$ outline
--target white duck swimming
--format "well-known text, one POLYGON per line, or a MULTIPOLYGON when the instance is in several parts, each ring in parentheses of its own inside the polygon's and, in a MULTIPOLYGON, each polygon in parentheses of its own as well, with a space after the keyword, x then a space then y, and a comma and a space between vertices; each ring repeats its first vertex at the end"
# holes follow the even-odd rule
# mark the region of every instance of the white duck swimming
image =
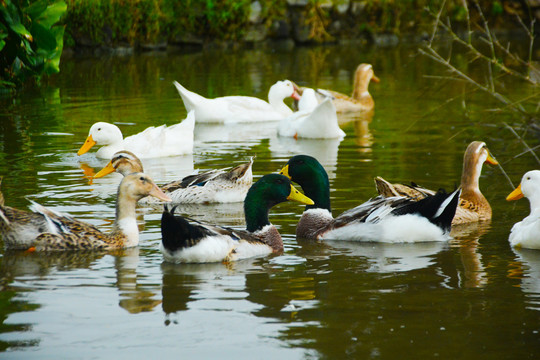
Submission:
MULTIPOLYGON (((285 137, 323 139, 335 139, 345 137, 345 132, 339 127, 336 110, 330 98, 327 98, 321 103, 312 108, 314 104, 311 100, 308 106, 298 105, 301 110, 280 121, 278 128, 278 135, 285 137)), ((305 89, 302 98, 307 95, 311 94, 315 97, 313 89, 305 89)))
POLYGON ((169 197, 160 190, 149 176, 143 173, 134 173, 125 177, 118 187, 115 222, 111 233, 103 233, 96 226, 77 220, 66 214, 59 213, 33 202, 30 212, 20 210, 5 206, 0 206, 0 231, 6 248, 26 250, 93 250, 100 249, 104 250, 136 246, 139 242, 139 230, 136 219, 136 202, 143 197, 150 195, 164 201, 170 201, 169 197))
MULTIPOLYGON (((179 180, 171 182, 160 187, 172 200, 173 203, 191 204, 214 203, 221 203, 242 202, 252 184, 252 170, 253 158, 248 162, 237 166, 231 169, 220 169, 212 170, 198 174, 189 175, 179 180)), ((143 172, 143 166, 141 160, 134 154, 128 151, 123 150, 116 153, 108 164, 101 170, 95 174, 93 178, 100 178, 115 171, 125 176, 134 172, 143 172)), ((153 203, 158 201, 150 197, 146 197, 138 201, 141 203, 153 203)))
POLYGON ((517 223, 512 227, 509 238, 510 246, 519 248, 540 249, 540 170, 534 170, 525 173, 519 186, 505 198, 509 201, 520 199, 525 197, 529 200, 531 213, 521 221, 517 223))
POLYGON ((92 125, 87 138, 77 154, 81 155, 85 153, 97 144, 102 146, 96 153, 97 157, 105 159, 111 159, 116 152, 122 150, 127 150, 136 154, 141 158, 152 158, 193 154, 193 143, 195 119, 194 112, 189 112, 185 120, 180 123, 168 127, 164 125, 157 127, 149 127, 140 133, 124 138, 121 131, 116 125, 104 122, 98 122, 92 125))
POLYGON ((294 112, 282 101, 289 96, 299 100, 299 96, 292 82, 288 80, 276 82, 270 89, 268 95, 268 102, 255 97, 245 96, 227 96, 209 99, 188 90, 176 81, 174 83, 183 101, 187 111, 195 111, 195 117, 198 123, 206 122, 210 123, 239 122, 276 121, 292 114, 294 112))

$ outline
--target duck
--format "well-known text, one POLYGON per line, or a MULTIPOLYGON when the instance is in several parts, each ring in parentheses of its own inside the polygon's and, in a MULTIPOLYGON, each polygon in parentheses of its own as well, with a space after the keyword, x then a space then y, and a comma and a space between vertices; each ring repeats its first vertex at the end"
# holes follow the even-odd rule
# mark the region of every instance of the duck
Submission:
MULTIPOLYGON (((179 180, 173 181, 161 186, 160 189, 170 197, 173 203, 192 204, 217 203, 227 203, 242 202, 252 184, 253 178, 252 172, 253 156, 249 162, 241 164, 231 169, 217 169, 197 174, 189 175, 179 180)), ((126 150, 123 150, 116 153, 106 166, 93 176, 93 179, 105 176, 115 171, 125 176, 134 172, 143 172, 143 166, 141 160, 134 154, 126 150)), ((146 197, 139 200, 139 203, 156 203, 159 201, 152 197, 146 197)))
POLYGON ((284 137, 320 139, 341 139, 345 137, 345 132, 339 126, 335 107, 331 99, 327 97, 323 102, 319 104, 312 110, 300 110, 292 115, 280 121, 278 128, 278 135, 284 137))
POLYGON ((131 151, 141 158, 152 158, 185 155, 193 154, 195 116, 194 112, 189 112, 186 118, 180 123, 168 127, 164 125, 157 127, 149 127, 140 133, 124 138, 121 131, 116 125, 105 122, 96 122, 91 126, 87 139, 77 153, 79 156, 84 154, 90 150, 95 144, 103 146, 96 153, 97 158, 110 159, 117 151, 124 150, 131 151))
POLYGON ((530 214, 521 221, 514 224, 510 231, 509 240, 510 245, 515 248, 540 249, 540 170, 532 170, 524 174, 519 186, 506 197, 507 201, 517 200, 525 197, 529 200, 530 206, 530 214))
POLYGON ((136 219, 135 207, 138 200, 149 195, 166 202, 172 200, 161 191, 150 177, 143 173, 134 173, 126 176, 119 185, 116 206, 116 215, 112 231, 108 233, 103 232, 93 225, 77 220, 69 215, 52 210, 32 201, 30 212, 0 205, 0 231, 7 249, 39 251, 78 250, 107 250, 137 246, 139 242, 139 231, 136 219))
MULTIPOLYGON (((482 221, 489 221, 492 217, 492 210, 488 201, 482 193, 479 187, 479 180, 483 164, 498 165, 497 161, 491 154, 485 142, 479 141, 473 141, 468 145, 464 154, 463 165, 460 188, 461 192, 459 204, 454 218, 452 222, 453 225, 463 224, 482 221)), ((393 196, 407 196, 417 200, 436 193, 432 190, 421 187, 414 183, 410 185, 394 184, 387 181, 381 177, 375 177, 375 183, 378 193, 386 197, 393 196)))
POLYGON ((269 212, 272 207, 287 200, 291 200, 306 204, 313 204, 312 200, 306 197, 295 188, 287 177, 277 174, 268 174, 263 176, 251 186, 244 201, 244 209, 246 225, 246 230, 240 230, 204 223, 174 214, 175 208, 165 207, 161 221, 162 244, 161 249, 165 261, 176 263, 193 263, 230 262, 257 256, 273 254, 279 254, 283 252, 283 242, 281 236, 275 226, 269 222, 269 212))
POLYGON ((398 196, 388 198, 377 196, 354 208, 346 211, 334 219, 331 208, 329 180, 326 172, 317 159, 307 155, 296 155, 291 158, 280 172, 302 187, 305 195, 314 201, 314 205, 307 205, 296 228, 296 237, 311 240, 343 240, 394 243, 409 243, 435 241, 445 241, 449 239, 448 235, 459 197, 460 189, 448 194, 442 191, 419 201, 415 201, 407 197, 398 196))
MULTIPOLYGON (((350 113, 367 112, 373 110, 375 105, 373 98, 369 92, 368 88, 371 81, 379 83, 380 79, 375 75, 372 64, 362 63, 356 68, 353 83, 353 91, 351 96, 332 90, 322 89, 317 89, 316 93, 319 103, 329 97, 332 101, 338 114, 345 113, 350 113)), ((303 96, 303 91, 307 88, 303 88, 296 85, 297 92, 303 96)))
POLYGON ((280 120, 292 114, 294 112, 282 101, 289 96, 295 99, 300 99, 295 87, 290 80, 284 80, 278 81, 270 88, 268 95, 268 102, 255 97, 245 96, 227 96, 209 99, 188 90, 176 81, 173 82, 183 100, 185 108, 189 111, 194 111, 196 119, 198 123, 235 123, 242 122, 275 121, 280 120))

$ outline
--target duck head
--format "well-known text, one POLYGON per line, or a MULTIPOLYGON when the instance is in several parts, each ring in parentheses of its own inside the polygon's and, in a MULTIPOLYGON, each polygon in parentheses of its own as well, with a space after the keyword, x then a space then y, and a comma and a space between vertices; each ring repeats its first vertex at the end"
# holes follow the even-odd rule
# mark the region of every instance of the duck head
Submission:
POLYGON ((89 134, 85 142, 79 150, 77 154, 82 155, 90 150, 95 144, 102 145, 109 145, 117 143, 123 141, 123 136, 120 130, 116 125, 104 122, 96 122, 90 129, 89 134))
POLYGON ((125 176, 131 173, 138 172, 143 172, 143 166, 141 161, 136 155, 131 152, 126 150, 122 150, 115 153, 112 159, 106 166, 93 176, 93 178, 100 178, 109 174, 115 171, 125 176))

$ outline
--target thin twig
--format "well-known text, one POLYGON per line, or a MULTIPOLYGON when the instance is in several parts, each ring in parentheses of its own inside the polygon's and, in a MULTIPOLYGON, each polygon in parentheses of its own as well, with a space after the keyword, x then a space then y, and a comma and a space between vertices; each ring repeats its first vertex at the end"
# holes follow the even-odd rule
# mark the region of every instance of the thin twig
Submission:
POLYGON ((524 137, 519 136, 515 130, 505 122, 502 123, 520 140, 520 141, 529 152, 531 152, 531 154, 537 161, 540 165, 540 159, 533 150, 525 141, 523 138, 524 137))

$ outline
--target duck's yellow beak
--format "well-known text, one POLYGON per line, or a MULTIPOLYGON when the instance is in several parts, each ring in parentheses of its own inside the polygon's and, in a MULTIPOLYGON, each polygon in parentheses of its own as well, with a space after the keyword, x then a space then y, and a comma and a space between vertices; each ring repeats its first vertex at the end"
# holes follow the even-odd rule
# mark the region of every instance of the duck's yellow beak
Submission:
POLYGON ((289 178, 290 180, 291 178, 291 177, 288 172, 289 166, 290 165, 287 165, 283 167, 279 173, 280 174, 285 176, 289 178))
POLYGON ((380 79, 375 75, 373 74, 371 81, 375 82, 376 83, 380 83, 380 79))
POLYGON ((516 189, 509 194, 506 198, 507 201, 517 200, 523 198, 524 196, 524 195, 521 190, 521 183, 516 189))
POLYGON ((291 184, 291 191, 287 199, 290 200, 296 201, 303 204, 308 205, 312 205, 314 204, 313 200, 312 200, 301 193, 293 186, 291 184))
POLYGON ((488 151, 488 156, 485 162, 486 162, 492 165, 499 165, 498 161, 493 157, 492 157, 490 153, 488 151))
POLYGON ((92 135, 89 135, 84 143, 77 153, 79 156, 82 155, 92 148, 92 147, 97 143, 93 140, 92 135))
POLYGON ((93 178, 100 178, 105 176, 115 171, 115 169, 112 164, 112 161, 110 161, 106 166, 93 176, 93 178))

